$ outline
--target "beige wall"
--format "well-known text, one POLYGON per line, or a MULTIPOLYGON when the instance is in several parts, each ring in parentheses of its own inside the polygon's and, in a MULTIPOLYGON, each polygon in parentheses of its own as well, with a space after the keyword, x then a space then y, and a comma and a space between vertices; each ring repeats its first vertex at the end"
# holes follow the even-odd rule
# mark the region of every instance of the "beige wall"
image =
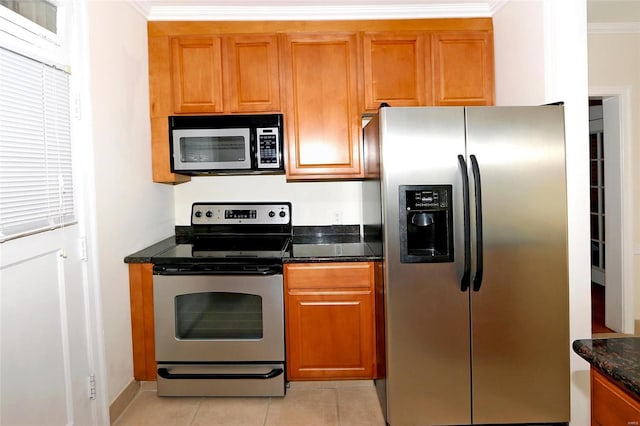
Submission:
MULTIPOLYGON (((588 38, 589 52, 589 86, 601 88, 630 88, 630 110, 627 115, 631 118, 629 126, 630 134, 624 136, 629 136, 629 141, 631 160, 627 159, 630 165, 636 165, 640 160, 640 151, 638 147, 640 131, 640 121, 635 118, 640 111, 640 34, 590 34, 588 38)), ((634 318, 640 320, 640 216, 633 214, 633 230, 633 239, 632 246, 634 262, 634 318)), ((631 191, 632 200, 633 212, 637 212, 640 207, 640 171, 638 167, 632 166, 630 172, 632 176, 631 191)))
POLYGON ((126 2, 100 2, 88 1, 87 5, 89 38, 88 43, 91 86, 91 106, 85 110, 91 113, 94 157, 86 161, 93 161, 95 177, 95 207, 98 254, 97 260, 101 303, 104 327, 105 364, 108 398, 110 403, 133 378, 129 298, 128 269, 123 260, 125 256, 173 234, 173 190, 171 186, 151 183, 151 174, 146 19, 126 2))

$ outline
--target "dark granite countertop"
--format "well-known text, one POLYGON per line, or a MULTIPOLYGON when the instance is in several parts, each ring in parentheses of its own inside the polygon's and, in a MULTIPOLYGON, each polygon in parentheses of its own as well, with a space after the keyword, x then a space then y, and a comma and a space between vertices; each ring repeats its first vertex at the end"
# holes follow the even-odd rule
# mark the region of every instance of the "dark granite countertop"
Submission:
MULTIPOLYGON (((369 244, 361 240, 359 225, 335 225, 331 226, 302 226, 294 227, 292 243, 288 255, 282 260, 286 263, 319 262, 337 262, 372 261, 381 260, 381 255, 375 252, 379 247, 374 244, 369 244)), ((188 242, 191 227, 176 226, 176 235, 161 241, 123 258, 125 263, 153 263, 153 257, 162 253, 179 244, 188 242)))
POLYGON ((294 232, 290 256, 284 259, 284 263, 331 262, 337 262, 370 261, 381 260, 381 256, 374 253, 370 245, 361 240, 359 225, 335 225, 333 226, 306 226, 294 227, 294 232))
POLYGON ((622 337, 620 338, 610 338, 577 340, 573 342, 573 348, 576 353, 587 361, 600 372, 618 384, 624 389, 633 395, 640 399, 640 337, 622 337))
POLYGON ((153 256, 157 255, 176 245, 176 237, 172 236, 145 248, 137 252, 131 254, 125 257, 124 260, 125 263, 152 263, 153 256))

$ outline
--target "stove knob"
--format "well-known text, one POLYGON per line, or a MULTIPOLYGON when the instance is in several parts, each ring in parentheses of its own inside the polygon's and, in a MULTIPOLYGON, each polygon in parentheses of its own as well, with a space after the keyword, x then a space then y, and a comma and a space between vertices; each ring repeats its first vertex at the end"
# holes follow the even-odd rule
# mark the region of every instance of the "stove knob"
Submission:
POLYGON ((279 215, 282 219, 283 218, 286 216, 286 212, 284 211, 280 211, 279 215))
POLYGON ((194 215, 199 218, 202 216, 202 212, 198 210, 199 211, 196 211, 194 215))
POLYGON ((213 214, 211 211, 207 211, 206 213, 206 217, 209 218, 210 218, 214 215, 213 214))
POLYGON ((274 211, 270 211, 268 214, 269 217, 273 218, 275 216, 275 212, 274 211))

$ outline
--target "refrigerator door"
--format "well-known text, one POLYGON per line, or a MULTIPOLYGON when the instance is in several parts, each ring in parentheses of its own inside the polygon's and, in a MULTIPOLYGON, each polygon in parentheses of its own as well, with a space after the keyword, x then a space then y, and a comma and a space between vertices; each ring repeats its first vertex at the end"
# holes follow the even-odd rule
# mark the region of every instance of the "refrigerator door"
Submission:
MULTIPOLYGON (((460 290, 463 257, 461 172, 457 160, 457 155, 465 155, 464 108, 382 108, 379 119, 381 152, 381 187, 383 211, 384 269, 386 316, 387 369, 386 373, 387 421, 391 426, 414 425, 454 425, 469 424, 471 420, 470 381, 470 364, 469 293, 460 290), (407 215, 405 200, 401 201, 400 186, 416 187, 426 185, 439 185, 446 190, 450 184, 453 204, 454 249, 453 259, 437 263, 401 263, 401 215, 407 215)), ((417 223, 419 218, 412 219, 419 227, 429 222, 417 223)))
MULTIPOLYGON (((533 423, 567 422, 570 416, 569 325, 567 246, 567 217, 563 109, 560 105, 539 107, 516 107, 468 108, 466 112, 467 138, 467 154, 477 160, 481 183, 483 247, 483 278, 479 291, 471 291, 472 333, 472 391, 474 424, 533 423)), ((473 181, 471 166, 468 173, 473 181)))

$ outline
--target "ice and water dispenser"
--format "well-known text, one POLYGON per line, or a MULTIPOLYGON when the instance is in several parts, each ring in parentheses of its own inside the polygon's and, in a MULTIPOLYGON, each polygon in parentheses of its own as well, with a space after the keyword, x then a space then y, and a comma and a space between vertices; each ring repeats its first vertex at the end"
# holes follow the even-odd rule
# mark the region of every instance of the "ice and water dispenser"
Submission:
POLYGON ((453 237, 452 185, 400 185, 399 190, 400 198, 399 202, 400 226, 400 257, 401 263, 425 263, 452 262, 454 258, 453 237))

